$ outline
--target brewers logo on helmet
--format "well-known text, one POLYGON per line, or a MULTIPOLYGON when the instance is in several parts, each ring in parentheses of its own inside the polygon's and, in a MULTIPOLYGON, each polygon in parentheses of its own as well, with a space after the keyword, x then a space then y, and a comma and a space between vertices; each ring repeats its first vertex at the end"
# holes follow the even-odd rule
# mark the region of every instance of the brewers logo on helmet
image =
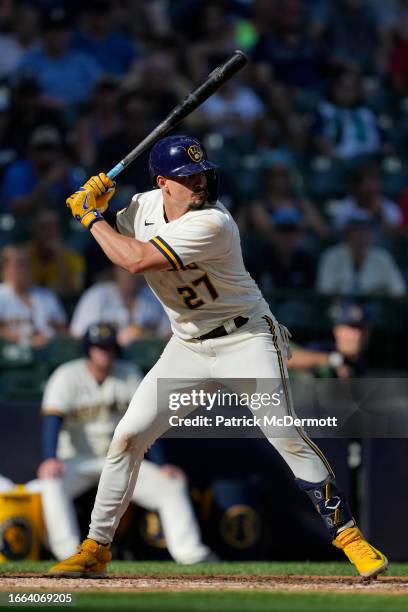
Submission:
POLYGON ((204 157, 204 154, 200 146, 196 145, 190 145, 192 146, 188 147, 187 152, 190 157, 193 161, 197 163, 202 161, 204 157))
POLYGON ((115 327, 113 325, 106 323, 100 323, 96 324, 92 324, 88 329, 83 339, 84 350, 86 354, 91 346, 95 346, 108 349, 112 348, 119 352, 116 334, 117 334, 115 327))
POLYGON ((162 139, 155 144, 150 153, 149 160, 149 169, 151 178, 155 187, 157 176, 172 177, 187 176, 201 172, 205 172, 207 179, 208 202, 215 203, 218 198, 218 165, 209 161, 205 149, 197 139, 184 135, 173 135, 162 139))

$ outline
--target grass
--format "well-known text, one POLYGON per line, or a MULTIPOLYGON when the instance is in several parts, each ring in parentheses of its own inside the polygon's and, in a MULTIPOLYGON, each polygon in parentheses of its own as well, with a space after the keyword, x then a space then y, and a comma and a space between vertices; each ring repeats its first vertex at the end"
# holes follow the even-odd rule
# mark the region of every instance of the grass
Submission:
MULTIPOLYGON (((140 612, 348 612, 354 608, 360 612, 405 612, 408 608, 408 596, 353 592, 338 593, 319 591, 306 593, 277 591, 269 592, 257 589, 241 589, 236 591, 164 592, 153 592, 127 593, 100 591, 75 593, 75 605, 67 608, 78 612, 84 610, 133 610, 140 612)), ((350 564, 339 562, 321 563, 307 562, 229 562, 205 564, 192 566, 181 566, 171 562, 113 562, 110 566, 111 573, 133 573, 140 576, 167 574, 223 575, 230 574, 247 576, 254 575, 285 575, 289 574, 308 575, 356 575, 350 564)), ((0 564, 0 582, 2 572, 45 572, 50 566, 51 562, 36 562, 25 561, 0 564)), ((408 564, 393 563, 387 575, 402 576, 408 576, 408 564)), ((29 607, 18 606, 20 610, 34 609, 29 607)))
POLYGON ((89 593, 77 596, 75 610, 123 610, 127 609, 142 612, 297 612, 350 612, 354 608, 360 612, 406 612, 408 602, 406 596, 368 595, 360 594, 307 593, 257 592, 241 591, 241 592, 168 593, 112 594, 96 597, 89 593))
MULTIPOLYGON (((351 576, 356 574, 352 565, 346 562, 277 562, 228 562, 228 561, 187 566, 177 564, 171 561, 115 561, 109 564, 109 573, 134 573, 140 576, 145 576, 161 574, 189 574, 212 575, 216 574, 220 576, 229 574, 242 575, 285 575, 289 574, 308 575, 332 575, 351 576)), ((20 561, 18 562, 9 562, 0 564, 0 573, 13 571, 18 572, 46 572, 53 562, 45 561, 20 561)), ((391 563, 386 575, 395 576, 407 576, 408 582, 408 563, 391 563)))

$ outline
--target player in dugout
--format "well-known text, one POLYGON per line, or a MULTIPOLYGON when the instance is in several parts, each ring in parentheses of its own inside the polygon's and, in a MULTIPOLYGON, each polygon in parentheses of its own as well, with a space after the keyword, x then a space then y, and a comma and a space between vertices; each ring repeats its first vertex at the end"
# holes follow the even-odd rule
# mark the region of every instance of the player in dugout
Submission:
MULTIPOLYGON (((149 166, 153 190, 135 194, 127 208, 115 214, 109 212, 109 201, 114 192, 115 184, 103 173, 93 177, 66 200, 74 218, 88 229, 111 261, 135 274, 144 274, 148 283, 164 307, 171 321, 173 335, 159 359, 137 388, 127 411, 115 430, 101 476, 92 514, 89 533, 77 553, 51 568, 51 574, 79 577, 103 576, 111 559, 110 546, 120 519, 129 504, 145 452, 170 426, 168 404, 158 392, 158 379, 165 378, 200 387, 206 380, 233 379, 234 391, 262 391, 268 382, 281 390, 283 400, 278 408, 269 406, 269 414, 294 415, 285 362, 288 346, 288 332, 275 318, 257 286, 244 267, 238 229, 231 215, 218 199, 218 167, 209 160, 201 143, 194 138, 182 135, 172 135, 159 140, 150 151, 149 166)), ((385 556, 367 542, 359 530, 343 493, 336 483, 335 476, 327 459, 302 428, 292 425, 285 434, 270 435, 268 430, 262 428, 269 441, 288 464, 300 489, 308 495, 325 523, 334 546, 343 550, 363 578, 373 577, 385 570, 388 562, 385 556)), ((178 410, 179 417, 185 417, 195 406, 187 405, 178 410)))
MULTIPOLYGON (((43 460, 38 469, 39 480, 30 483, 30 490, 40 490, 49 546, 55 557, 61 559, 74 554, 80 542, 80 531, 73 504, 73 500, 97 484, 113 432, 143 377, 134 364, 119 358, 120 349, 117 343, 116 331, 110 324, 91 324, 84 338, 85 357, 64 363, 55 370, 46 384, 42 403, 43 423, 43 460)), ((188 493, 185 475, 179 467, 170 465, 158 465, 145 459, 141 465, 138 481, 132 492, 131 499, 140 506, 158 512, 169 552, 176 561, 183 564, 191 564, 216 559, 214 553, 202 542, 199 528, 188 493)))

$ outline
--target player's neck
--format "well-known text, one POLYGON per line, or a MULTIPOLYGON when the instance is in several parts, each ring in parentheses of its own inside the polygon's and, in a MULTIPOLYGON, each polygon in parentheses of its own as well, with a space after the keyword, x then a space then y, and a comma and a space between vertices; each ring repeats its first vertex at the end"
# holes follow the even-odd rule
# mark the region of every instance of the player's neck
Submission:
POLYGON ((13 292, 20 297, 23 298, 28 296, 30 292, 30 285, 25 283, 22 284, 17 282, 6 282, 6 286, 7 284, 13 292))
POLYGON ((87 366, 91 374, 99 384, 102 384, 106 379, 109 376, 111 369, 101 368, 99 367, 91 361, 88 361, 87 366))
POLYGON ((179 218, 189 211, 188 205, 179 205, 167 201, 163 203, 163 215, 166 222, 170 222, 175 220, 179 218))

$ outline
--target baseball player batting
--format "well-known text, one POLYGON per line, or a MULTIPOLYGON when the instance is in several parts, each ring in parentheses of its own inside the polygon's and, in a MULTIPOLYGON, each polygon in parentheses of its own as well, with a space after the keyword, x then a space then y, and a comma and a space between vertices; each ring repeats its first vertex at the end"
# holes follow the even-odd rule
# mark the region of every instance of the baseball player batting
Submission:
MULTIPOLYGON (((66 201, 73 216, 89 230, 112 262, 136 274, 144 274, 151 288, 163 305, 171 321, 173 335, 160 358, 138 387, 125 414, 115 430, 101 476, 91 519, 89 534, 77 553, 51 568, 50 573, 69 576, 103 576, 111 557, 110 546, 120 519, 129 504, 144 454, 152 443, 169 428, 168 409, 157 397, 157 378, 188 379, 199 386, 203 380, 227 378, 255 379, 260 389, 263 379, 281 379, 287 414, 293 415, 285 359, 287 355, 287 330, 278 324, 256 284, 244 267, 238 229, 231 215, 218 199, 218 167, 209 160, 200 142, 188 136, 174 135, 159 140, 150 151, 149 167, 154 190, 134 195, 128 207, 115 215, 109 212, 108 205, 114 191, 114 183, 103 173, 93 177, 66 201)), ((327 459, 301 428, 293 426, 290 436, 269 438, 270 442, 288 464, 299 486, 310 498, 323 519, 335 546, 343 551, 363 577, 373 577, 386 569, 387 558, 367 542, 357 527, 344 495, 339 489, 327 459)), ((184 416, 193 409, 188 406, 177 414, 184 416)))
MULTIPOLYGON (((43 424, 43 461, 39 467, 38 473, 40 480, 30 484, 30 490, 40 490, 49 546, 57 560, 73 554, 80 543, 79 527, 72 500, 97 484, 113 432, 142 378, 141 374, 131 362, 117 358, 118 348, 115 329, 107 324, 93 324, 85 334, 84 345, 86 356, 63 364, 54 371, 46 385, 42 402, 43 424)), ((159 513, 168 550, 178 563, 191 564, 209 560, 214 557, 212 551, 203 544, 186 486, 174 466, 160 467, 150 461, 144 460, 141 465, 139 479, 130 499, 141 506, 159 513)))

